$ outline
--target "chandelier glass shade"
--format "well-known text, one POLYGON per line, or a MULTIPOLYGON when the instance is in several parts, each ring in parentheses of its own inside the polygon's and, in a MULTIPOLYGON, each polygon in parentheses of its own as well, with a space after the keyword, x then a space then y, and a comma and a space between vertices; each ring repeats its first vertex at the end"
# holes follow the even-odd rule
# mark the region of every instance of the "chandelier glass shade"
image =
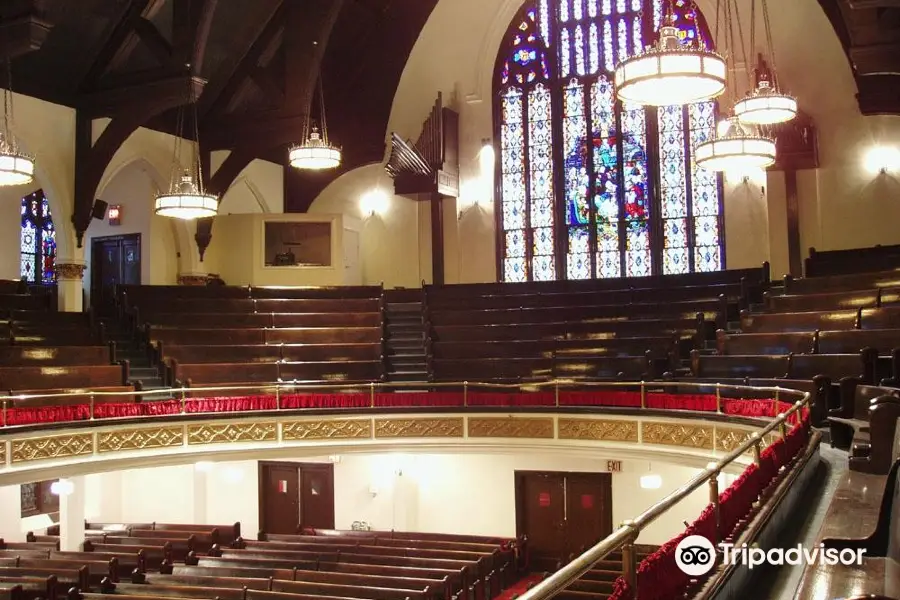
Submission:
POLYGON ((771 125, 788 122, 796 117, 798 109, 797 100, 793 97, 782 93, 776 88, 771 86, 770 82, 764 79, 759 81, 757 88, 734 105, 734 112, 741 122, 756 125, 771 125))
POLYGON ((156 215, 189 220, 216 216, 218 209, 219 200, 216 196, 202 191, 199 187, 190 171, 185 171, 177 185, 172 186, 168 193, 160 194, 156 196, 154 211, 156 215))
POLYGON ((640 53, 621 61, 616 67, 614 77, 618 98, 623 101, 648 106, 681 105, 716 98, 724 92, 726 85, 726 61, 722 56, 713 51, 700 47, 686 46, 681 43, 678 36, 678 28, 673 26, 671 13, 659 31, 659 42, 640 53))
POLYGON ((776 145, 773 139, 751 132, 742 125, 737 117, 730 117, 727 122, 722 135, 696 146, 694 155, 697 165, 704 169, 718 172, 733 171, 744 172, 755 169, 763 169, 774 164, 776 157, 776 145))
POLYGON ((33 158, 17 149, 15 142, 9 143, 6 138, 12 139, 11 135, 0 132, 0 186, 13 186, 27 184, 33 180, 35 164, 33 158))
POLYGON ((313 126, 307 139, 302 145, 295 146, 289 150, 289 160, 292 167, 305 170, 322 170, 335 168, 341 165, 341 149, 327 142, 321 135, 317 127, 313 126))

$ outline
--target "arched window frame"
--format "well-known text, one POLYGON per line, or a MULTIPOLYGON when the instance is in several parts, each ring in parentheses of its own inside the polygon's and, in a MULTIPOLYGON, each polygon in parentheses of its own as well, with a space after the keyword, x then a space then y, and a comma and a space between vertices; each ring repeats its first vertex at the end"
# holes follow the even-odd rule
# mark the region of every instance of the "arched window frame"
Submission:
POLYGON ((20 266, 21 279, 30 283, 49 285, 56 283, 56 248, 55 231, 48 199, 40 189, 22 198, 21 207, 20 266))
MULTIPOLYGON (((615 99, 611 72, 622 51, 632 54, 639 48, 635 34, 639 27, 644 45, 654 39, 667 0, 527 0, 512 21, 498 53, 494 73, 494 139, 497 161, 495 204, 498 275, 501 281, 529 281, 545 279, 582 279, 720 270, 726 268, 722 177, 695 167, 691 150, 714 133, 718 108, 714 102, 678 107, 624 107, 615 99), (528 94, 541 85, 550 91, 550 127, 543 135, 550 140, 550 167, 534 169, 528 94), (603 136, 595 125, 597 103, 590 96, 603 86, 613 104, 608 151, 617 166, 601 178, 594 166, 600 163, 597 144, 603 136), (587 122, 582 124, 583 143, 580 153, 587 171, 578 173, 571 163, 577 126, 571 127, 567 103, 580 95, 589 100, 581 106, 587 122), (602 178, 615 189, 611 220, 597 214, 602 178), (582 52, 570 47, 567 57, 559 52, 564 31, 574 32, 578 23, 582 25, 582 52), (512 88, 519 90, 521 133, 515 132, 516 122, 504 118, 512 88), (581 221, 573 225, 571 197, 581 198, 581 221), (519 161, 510 159, 504 148, 512 140, 517 141, 519 161), (642 166, 644 173, 626 186, 624 171, 639 173, 642 166), (520 198, 520 215, 510 213, 510 198, 520 198), (552 197, 548 216, 541 202, 541 192, 552 197), (591 54, 593 35, 598 37, 599 55, 591 54), (524 48, 530 61, 513 60, 524 48), (604 37, 605 22, 613 25, 605 31, 624 34, 604 37), (547 178, 536 185, 533 177, 536 171, 547 178), (595 35, 590 23, 600 24, 595 35)), ((684 37, 698 36, 707 47, 713 44, 704 18, 689 0, 675 0, 676 22, 684 37)))

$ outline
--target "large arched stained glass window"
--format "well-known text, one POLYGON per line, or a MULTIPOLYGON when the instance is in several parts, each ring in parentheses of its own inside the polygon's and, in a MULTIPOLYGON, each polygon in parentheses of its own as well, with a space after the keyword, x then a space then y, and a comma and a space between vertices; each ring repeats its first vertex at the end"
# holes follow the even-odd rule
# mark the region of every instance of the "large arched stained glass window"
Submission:
MULTIPOLYGON (((691 149, 715 133, 715 103, 709 102, 652 109, 618 103, 611 77, 616 64, 652 42, 669 0, 528 0, 513 22, 497 57, 495 120, 499 127, 499 194, 497 216, 500 268, 503 281, 603 278, 723 270, 724 266, 721 190, 718 176, 695 166, 691 149)), ((711 45, 705 22, 689 0, 674 0, 675 20, 683 39, 711 45)))
POLYGON ((55 266, 56 254, 55 231, 49 207, 49 202, 41 189, 31 194, 22 198, 21 217, 20 274, 23 281, 39 284, 53 284, 56 280, 55 266))

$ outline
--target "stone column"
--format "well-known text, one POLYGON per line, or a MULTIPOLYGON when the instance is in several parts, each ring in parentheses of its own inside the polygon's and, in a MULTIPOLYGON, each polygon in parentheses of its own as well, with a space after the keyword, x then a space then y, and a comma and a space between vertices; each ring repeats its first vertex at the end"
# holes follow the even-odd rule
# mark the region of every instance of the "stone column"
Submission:
POLYGON ((84 302, 83 277, 86 266, 84 260, 65 260, 59 259, 56 265, 58 298, 58 311, 63 312, 84 312, 84 302))
POLYGON ((178 275, 178 284, 188 286, 203 286, 207 285, 208 277, 207 273, 184 273, 178 275))
POLYGON ((3 516, 0 520, 0 537, 7 541, 17 542, 24 541, 24 535, 21 529, 21 498, 19 485, 7 485, 0 488, 0 512, 3 516))
POLYGON ((78 476, 64 480, 60 480, 61 485, 66 486, 65 481, 70 483, 69 489, 62 489, 59 498, 60 534, 60 551, 80 551, 85 535, 85 485, 84 476, 78 476))

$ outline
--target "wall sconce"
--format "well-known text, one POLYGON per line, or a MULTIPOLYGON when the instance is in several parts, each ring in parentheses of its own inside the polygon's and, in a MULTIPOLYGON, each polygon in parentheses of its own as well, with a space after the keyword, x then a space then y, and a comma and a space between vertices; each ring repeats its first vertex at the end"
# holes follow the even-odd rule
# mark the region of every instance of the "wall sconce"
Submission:
POLYGON ((656 474, 649 474, 641 477, 640 480, 640 485, 642 489, 659 489, 662 484, 662 479, 660 475, 656 474))
POLYGON ((490 178, 492 181, 495 167, 495 151, 491 138, 482 138, 482 147, 479 153, 479 159, 481 174, 482 177, 486 179, 490 178))
POLYGON ((51 493, 58 496, 67 496, 72 494, 74 490, 74 486, 73 482, 67 479, 61 479, 51 483, 50 490, 51 493))
POLYGON ((865 158, 865 166, 870 173, 877 175, 883 175, 900 170, 900 150, 892 146, 875 146, 868 151, 865 158))
POLYGON ((373 189, 363 195, 360 199, 360 207, 364 218, 366 218, 383 215, 387 208, 388 204, 388 198, 386 193, 379 189, 373 189))

